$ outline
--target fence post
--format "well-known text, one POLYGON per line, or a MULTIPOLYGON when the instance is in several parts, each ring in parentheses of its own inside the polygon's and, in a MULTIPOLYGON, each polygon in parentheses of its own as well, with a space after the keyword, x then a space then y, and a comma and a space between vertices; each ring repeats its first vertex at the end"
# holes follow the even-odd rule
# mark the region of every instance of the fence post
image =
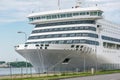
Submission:
POLYGON ((30 67, 30 72, 32 78, 32 67, 30 67))
POLYGON ((21 66, 21 78, 23 78, 23 68, 21 66))
POLYGON ((38 66, 39 74, 38 72, 40 78, 40 68, 38 66))
POLYGON ((12 69, 10 64, 9 63, 10 73, 11 80, 13 80, 12 73, 12 69))

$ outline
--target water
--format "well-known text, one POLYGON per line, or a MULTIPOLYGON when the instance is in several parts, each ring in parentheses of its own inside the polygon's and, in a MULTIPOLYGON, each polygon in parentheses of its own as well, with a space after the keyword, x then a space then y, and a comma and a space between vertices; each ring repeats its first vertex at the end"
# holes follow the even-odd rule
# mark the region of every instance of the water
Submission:
POLYGON ((17 74, 30 74, 33 73, 31 74, 36 73, 34 69, 35 68, 0 68, 0 76, 6 75, 17 74))

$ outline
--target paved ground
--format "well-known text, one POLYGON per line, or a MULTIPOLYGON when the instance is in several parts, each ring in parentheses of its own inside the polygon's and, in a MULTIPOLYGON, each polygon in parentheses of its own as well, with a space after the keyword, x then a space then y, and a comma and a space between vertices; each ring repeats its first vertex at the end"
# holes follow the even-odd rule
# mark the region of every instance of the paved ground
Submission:
POLYGON ((115 73, 117 74, 113 74, 101 75, 92 76, 84 77, 73 78, 67 79, 60 79, 63 80, 120 80, 120 73, 115 73))

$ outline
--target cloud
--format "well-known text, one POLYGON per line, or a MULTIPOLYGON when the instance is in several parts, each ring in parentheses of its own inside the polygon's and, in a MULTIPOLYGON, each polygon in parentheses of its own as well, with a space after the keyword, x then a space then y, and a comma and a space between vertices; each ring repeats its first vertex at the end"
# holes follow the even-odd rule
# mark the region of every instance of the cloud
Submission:
POLYGON ((119 7, 120 3, 120 1, 118 0, 86 0, 86 3, 91 5, 92 7, 94 5, 95 7, 95 4, 99 4, 97 5, 103 9, 105 9, 105 11, 109 10, 107 11, 115 9, 117 10, 120 9, 120 5, 119 7))
POLYGON ((112 10, 120 10, 120 2, 114 2, 112 3, 106 3, 102 6, 106 11, 109 10, 107 11, 112 10))
MULTIPOLYGON (((26 16, 33 11, 46 11, 55 9, 59 8, 57 6, 57 0, 49 0, 51 1, 45 0, 1 0, 0 5, 0 22, 7 22, 20 21, 24 21, 26 20, 26 16)), ((101 8, 106 12, 110 12, 111 10, 111 12, 116 10, 118 12, 120 8, 120 1, 118 0, 85 0, 87 1, 83 1, 88 4, 93 4, 98 3, 101 8)), ((61 0, 61 8, 70 8, 75 5, 75 1, 73 0, 61 0)))
POLYGON ((120 1, 118 0, 87 0, 85 1, 94 2, 111 2, 120 1))
POLYGON ((1 0, 0 5, 0 13, 1 11, 0 16, 0 23, 1 21, 3 22, 7 21, 5 22, 19 21, 23 20, 24 21, 26 16, 33 11, 35 12, 40 11, 48 10, 56 8, 54 7, 56 4, 55 5, 56 1, 57 0, 51 0, 50 3, 52 4, 47 3, 49 4, 45 3, 49 1, 47 0, 40 0, 42 1, 38 0, 33 1, 35 0, 1 0), (22 18, 24 19, 21 19, 22 18))
POLYGON ((37 2, 36 1, 38 0, 34 1, 35 2, 29 1, 29 2, 26 0, 22 1, 24 0, 19 1, 21 0, 11 0, 8 2, 8 0, 2 0, 0 3, 0 13, 1 11, 0 16, 0 22, 6 22, 19 21, 23 20, 24 22, 25 18, 24 17, 31 11, 29 10, 35 7, 33 6, 37 4, 37 2), (6 3, 7 1, 8 3, 6 3))

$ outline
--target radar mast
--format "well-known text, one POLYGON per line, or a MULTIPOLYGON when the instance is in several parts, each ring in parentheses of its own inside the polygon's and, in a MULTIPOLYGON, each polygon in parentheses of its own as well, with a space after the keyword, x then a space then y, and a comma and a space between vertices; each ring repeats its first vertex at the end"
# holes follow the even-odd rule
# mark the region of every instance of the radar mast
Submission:
POLYGON ((80 8, 81 7, 82 1, 81 0, 77 0, 76 3, 75 9, 76 8, 80 8))

